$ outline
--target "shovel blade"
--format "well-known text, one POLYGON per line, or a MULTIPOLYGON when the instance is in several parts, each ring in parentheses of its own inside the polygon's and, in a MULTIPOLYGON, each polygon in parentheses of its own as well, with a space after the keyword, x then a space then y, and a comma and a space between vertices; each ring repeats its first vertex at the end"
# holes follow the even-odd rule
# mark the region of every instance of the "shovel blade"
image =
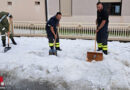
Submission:
POLYGON ((6 52, 10 50, 12 48, 10 47, 5 47, 4 52, 6 52))
POLYGON ((53 55, 57 56, 57 50, 54 49, 50 49, 49 51, 49 55, 53 55))
POLYGON ((93 60, 98 61, 102 61, 103 59, 103 53, 97 52, 87 52, 87 61, 90 62, 93 60))

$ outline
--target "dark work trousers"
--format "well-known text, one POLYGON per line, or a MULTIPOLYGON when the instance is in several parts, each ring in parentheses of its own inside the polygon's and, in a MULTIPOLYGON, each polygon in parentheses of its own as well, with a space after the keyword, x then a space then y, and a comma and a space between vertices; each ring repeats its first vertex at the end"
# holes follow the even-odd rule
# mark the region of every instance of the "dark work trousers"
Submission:
MULTIPOLYGON (((54 36, 52 32, 47 30, 47 36, 49 43, 49 47, 52 49, 54 46, 55 37, 54 36)), ((60 47, 59 40, 59 36, 58 32, 54 32, 57 34, 57 38, 55 44, 55 47, 60 47)))
POLYGON ((102 51, 107 51, 107 47, 108 35, 108 23, 106 23, 102 29, 97 33, 97 38, 98 48, 104 50, 102 51))

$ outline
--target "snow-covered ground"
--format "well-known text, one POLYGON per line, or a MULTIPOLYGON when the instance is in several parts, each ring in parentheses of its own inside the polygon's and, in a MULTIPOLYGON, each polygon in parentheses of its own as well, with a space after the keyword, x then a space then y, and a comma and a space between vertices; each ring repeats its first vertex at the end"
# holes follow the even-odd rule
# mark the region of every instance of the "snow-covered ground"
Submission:
MULTIPOLYGON (((48 40, 45 38, 41 38, 37 37, 31 38, 22 37, 20 38, 15 38, 18 44, 19 45, 15 46, 11 44, 12 49, 6 53, 3 53, 3 49, 0 45, 0 68, 1 74, 3 74, 6 79, 6 84, 8 79, 11 84, 16 84, 21 80, 27 80, 31 82, 35 81, 41 83, 46 82, 50 82, 54 86, 55 90, 108 90, 130 90, 130 43, 121 43, 116 41, 110 42, 108 43, 109 47, 109 54, 108 56, 104 55, 104 60, 100 62, 96 62, 94 61, 90 63, 91 62, 86 62, 86 55, 87 51, 93 51, 94 47, 94 41, 92 40, 69 40, 61 39, 61 47, 63 50, 62 52, 58 52, 58 56, 49 56, 48 53, 49 49, 48 44, 48 40)), ((1 41, 0 44, 1 46, 1 41)))

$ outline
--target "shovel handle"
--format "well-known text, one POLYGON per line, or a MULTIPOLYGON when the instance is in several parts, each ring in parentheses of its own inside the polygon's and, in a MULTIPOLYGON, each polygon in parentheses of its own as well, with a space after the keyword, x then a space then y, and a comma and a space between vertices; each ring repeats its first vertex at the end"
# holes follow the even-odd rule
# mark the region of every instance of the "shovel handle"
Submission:
POLYGON ((9 20, 9 26, 8 37, 8 48, 9 46, 9 42, 10 44, 9 39, 10 35, 10 31, 11 23, 10 25, 11 20, 9 18, 10 22, 9 20))
MULTIPOLYGON (((58 38, 55 38, 54 42, 54 46, 56 43, 56 39, 58 38)), ((56 33, 56 37, 57 35, 59 30, 59 26, 58 29, 56 33)))
POLYGON ((96 45, 97 37, 97 33, 96 31, 95 42, 95 53, 96 51, 96 45))
POLYGON ((14 29, 13 20, 11 18, 10 25, 11 23, 11 29, 13 35, 14 33, 14 29))

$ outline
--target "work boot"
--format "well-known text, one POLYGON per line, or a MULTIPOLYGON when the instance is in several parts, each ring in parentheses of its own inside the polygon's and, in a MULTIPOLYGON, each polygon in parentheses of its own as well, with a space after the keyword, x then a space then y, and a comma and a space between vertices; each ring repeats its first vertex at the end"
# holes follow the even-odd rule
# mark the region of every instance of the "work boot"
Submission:
POLYGON ((3 46, 4 48, 6 45, 6 40, 2 40, 3 46))
POLYGON ((15 38, 11 38, 13 44, 16 45, 17 45, 17 44, 14 39, 15 38))
POLYGON ((98 51, 102 51, 102 48, 98 48, 97 52, 98 51))
POLYGON ((61 51, 63 50, 59 48, 61 47, 56 47, 56 50, 61 51))
POLYGON ((106 50, 102 52, 105 53, 103 54, 108 55, 108 52, 106 50))

